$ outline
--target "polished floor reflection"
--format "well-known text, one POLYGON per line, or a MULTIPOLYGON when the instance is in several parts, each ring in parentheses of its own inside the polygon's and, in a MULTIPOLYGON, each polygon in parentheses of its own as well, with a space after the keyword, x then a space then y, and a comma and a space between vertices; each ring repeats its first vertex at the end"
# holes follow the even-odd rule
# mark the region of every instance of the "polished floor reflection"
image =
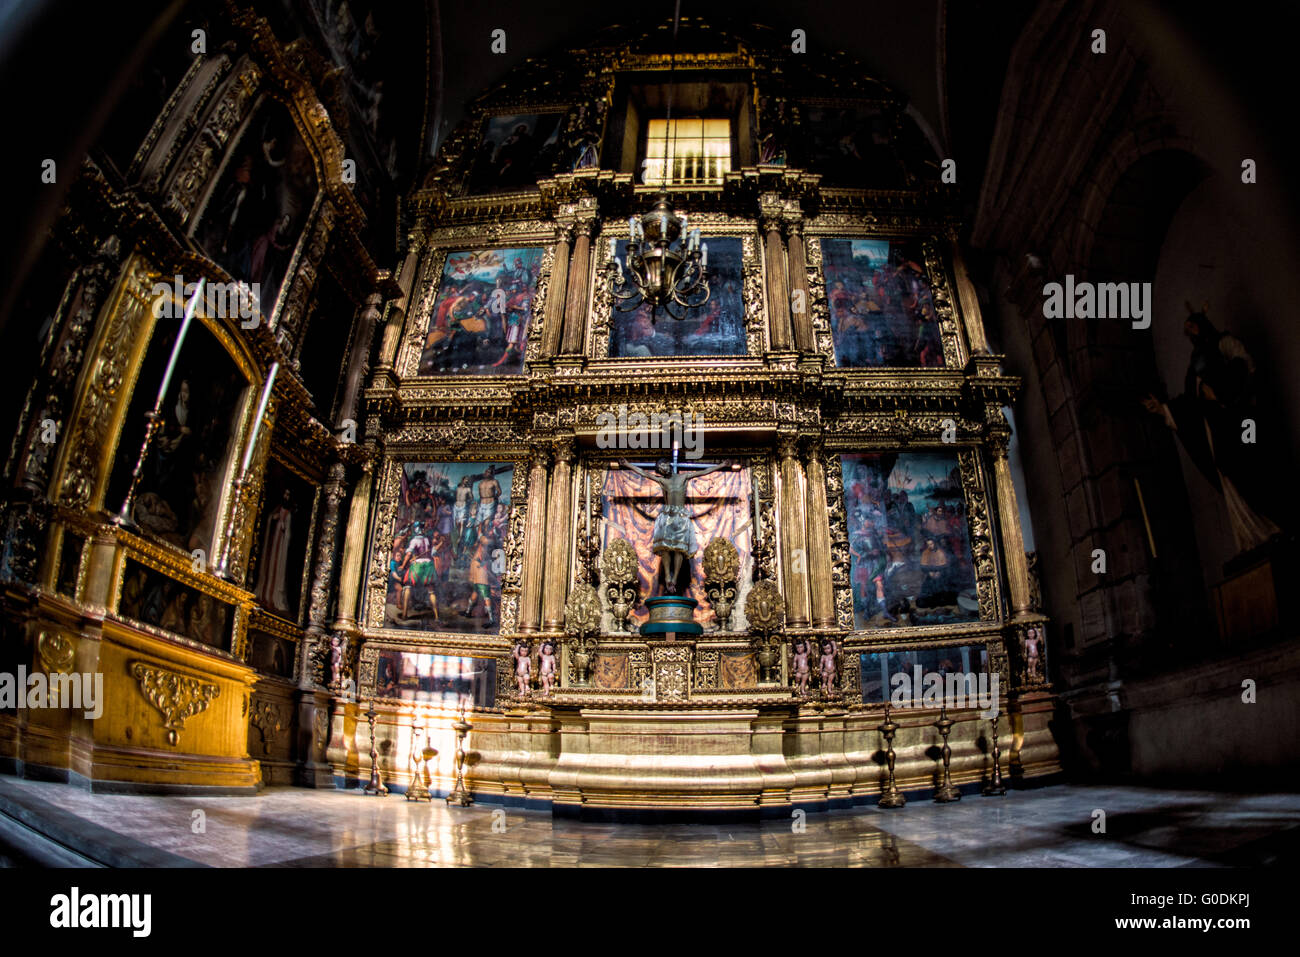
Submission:
POLYGON ((464 809, 404 800, 399 794, 378 800, 353 792, 274 788, 252 798, 202 798, 95 795, 71 786, 0 777, 0 811, 47 809, 62 816, 64 830, 81 820, 120 837, 147 864, 149 852, 174 854, 189 861, 216 866, 588 866, 601 867, 858 866, 869 867, 1020 866, 1224 866, 1295 863, 1300 845, 1300 796, 1231 794, 1122 787, 1055 786, 993 798, 970 796, 948 806, 918 800, 895 812, 868 807, 745 824, 598 824, 556 819, 547 811, 523 811, 482 804, 464 809), (1097 810, 1105 811, 1105 832, 1094 831, 1097 810))

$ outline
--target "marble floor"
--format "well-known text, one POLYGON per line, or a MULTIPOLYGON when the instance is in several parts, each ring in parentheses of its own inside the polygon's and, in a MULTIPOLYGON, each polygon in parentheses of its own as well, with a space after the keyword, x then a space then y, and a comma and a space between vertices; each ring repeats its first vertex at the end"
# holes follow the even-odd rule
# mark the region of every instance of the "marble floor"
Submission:
POLYGON ((220 867, 463 866, 725 867, 730 866, 929 867, 1145 867, 1234 866, 1300 863, 1300 794, 1253 795, 1127 787, 1051 786, 990 799, 970 794, 954 805, 917 800, 894 812, 868 807, 746 824, 600 824, 553 818, 548 811, 504 809, 486 803, 466 808, 406 801, 399 795, 371 799, 358 792, 271 788, 252 798, 122 796, 93 794, 73 786, 0 777, 0 814, 26 819, 31 829, 44 828, 32 815, 55 815, 67 848, 78 830, 97 836, 93 846, 72 847, 85 858, 120 865, 202 864, 220 867), (1105 833, 1093 832, 1097 809, 1105 812, 1105 833))

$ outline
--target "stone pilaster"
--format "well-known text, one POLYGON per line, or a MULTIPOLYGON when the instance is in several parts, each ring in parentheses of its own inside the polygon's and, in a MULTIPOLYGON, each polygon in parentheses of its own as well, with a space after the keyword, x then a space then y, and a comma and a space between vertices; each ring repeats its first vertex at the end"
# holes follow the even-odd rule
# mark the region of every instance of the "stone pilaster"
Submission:
POLYGON ((563 629, 565 604, 568 582, 569 551, 571 537, 569 528, 572 466, 575 456, 575 444, 572 437, 559 439, 556 444, 546 521, 545 575, 542 616, 543 629, 548 632, 558 632, 563 629))
POLYGON ((530 454, 527 499, 527 510, 520 607, 519 630, 523 632, 537 632, 540 627, 545 556, 549 537, 547 533, 547 506, 549 454, 547 450, 534 448, 530 454))
POLYGON ((795 435, 782 435, 778 441, 778 450, 781 463, 781 484, 779 505, 781 525, 781 549, 787 622, 791 628, 803 628, 809 625, 808 574, 809 563, 806 543, 802 469, 798 457, 798 441, 795 435))
POLYGON ((834 628, 837 622, 834 601, 828 502, 823 450, 820 443, 812 443, 808 448, 806 469, 807 501, 806 517, 807 521, 807 568, 809 579, 812 625, 818 628, 834 628))

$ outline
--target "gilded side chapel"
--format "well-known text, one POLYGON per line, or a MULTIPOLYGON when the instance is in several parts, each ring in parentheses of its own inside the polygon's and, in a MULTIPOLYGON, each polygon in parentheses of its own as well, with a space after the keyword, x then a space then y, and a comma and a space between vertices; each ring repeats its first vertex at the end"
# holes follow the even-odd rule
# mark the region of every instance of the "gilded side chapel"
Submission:
MULTIPOLYGON (((1294 341, 1277 332, 1287 269, 1249 290, 1232 273, 1279 234, 1267 219, 1243 228, 1240 180, 1242 145, 1209 137, 1157 44, 1113 4, 1009 4, 979 81, 959 76, 980 58, 953 39, 937 95, 877 80, 868 39, 754 24, 696 10, 560 26, 535 56, 523 34, 438 5, 232 1, 180 4, 76 161, 58 161, 50 208, 5 299, 7 451, 2 506, 0 673, 102 676, 101 713, 0 699, 0 771, 105 791, 255 795, 270 785, 408 794, 580 815, 620 811, 769 812, 939 800, 1081 780, 1273 774, 1295 762, 1263 729, 1295 726, 1300 659, 1284 582, 1294 562, 1286 480, 1295 437, 1294 341), (1116 283, 1101 313, 1044 311, 1047 284, 1116 283), (1087 37, 1096 21, 1127 38, 1100 75, 1087 37), (1236 708, 1243 677, 1259 684, 1259 704, 1236 708)), ((949 38, 970 16, 939 4, 949 38)))

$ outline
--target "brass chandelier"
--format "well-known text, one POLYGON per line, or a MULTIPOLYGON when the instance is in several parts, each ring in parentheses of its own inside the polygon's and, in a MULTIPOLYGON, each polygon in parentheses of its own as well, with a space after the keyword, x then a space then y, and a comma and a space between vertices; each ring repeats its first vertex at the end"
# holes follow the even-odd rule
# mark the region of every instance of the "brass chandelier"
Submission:
POLYGON ((650 304, 652 324, 661 310, 676 320, 684 319, 689 310, 702 306, 709 300, 710 292, 706 274, 708 253, 707 244, 701 242, 699 228, 688 230, 687 215, 675 213, 666 193, 668 161, 676 154, 676 138, 672 121, 673 82, 680 4, 677 0, 674 11, 668 87, 667 135, 671 137, 672 148, 666 150, 663 189, 647 214, 629 217, 629 239, 623 261, 614 260, 611 287, 615 308, 622 312, 634 311, 644 304, 650 304))
POLYGON ((687 215, 675 213, 666 193, 660 193, 649 212, 629 218, 629 238, 623 261, 615 261, 611 288, 616 309, 627 312, 649 303, 653 323, 661 309, 675 320, 683 320, 689 310, 703 306, 711 296, 707 276, 708 244, 701 242, 699 228, 688 229, 687 215))

